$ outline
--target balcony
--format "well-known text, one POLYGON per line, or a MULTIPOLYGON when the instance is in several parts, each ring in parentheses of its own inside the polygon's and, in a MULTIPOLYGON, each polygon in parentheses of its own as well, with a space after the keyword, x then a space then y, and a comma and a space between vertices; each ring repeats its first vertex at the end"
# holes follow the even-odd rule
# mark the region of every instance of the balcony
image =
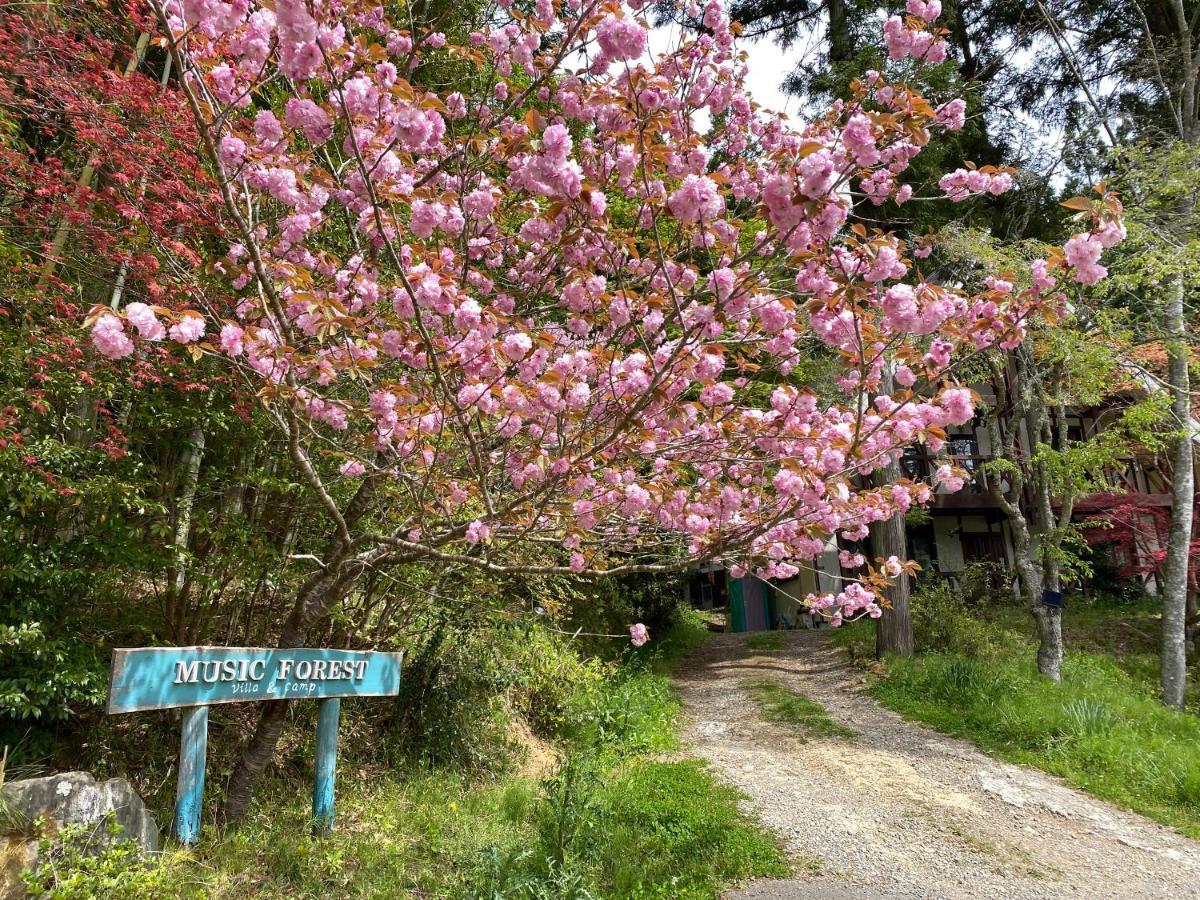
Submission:
POLYGON ((991 457, 976 452, 954 453, 935 459, 930 458, 921 447, 911 447, 906 449, 901 465, 902 474, 913 480, 929 480, 937 467, 948 462, 967 472, 968 477, 962 489, 954 493, 936 492, 932 506, 936 509, 988 508, 997 506, 988 487, 988 476, 982 467, 991 457))

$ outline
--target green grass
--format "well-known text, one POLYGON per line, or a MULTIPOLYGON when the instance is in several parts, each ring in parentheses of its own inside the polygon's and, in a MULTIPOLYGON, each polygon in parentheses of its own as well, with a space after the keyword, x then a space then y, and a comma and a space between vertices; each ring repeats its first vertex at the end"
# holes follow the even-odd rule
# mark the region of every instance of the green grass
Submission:
MULTIPOLYGON (((121 892, 106 888, 105 897, 320 898, 415 897, 454 900, 653 900, 684 897, 716 900, 728 885, 751 877, 787 875, 791 866, 776 837, 738 808, 743 795, 718 779, 701 760, 678 758, 680 704, 668 681, 673 665, 709 635, 702 621, 687 615, 681 625, 663 639, 633 653, 598 686, 591 680, 572 701, 576 726, 560 746, 561 764, 541 781, 512 774, 481 783, 444 770, 358 770, 352 758, 343 758, 339 773, 337 826, 331 837, 310 837, 307 785, 281 780, 263 785, 249 822, 223 835, 208 827, 195 850, 170 849, 151 873, 132 870, 122 881, 119 859, 106 864, 106 885, 122 883, 121 892)), ((88 897, 85 878, 82 893, 51 892, 45 896, 88 897)))
POLYGON ((685 896, 716 900, 720 887, 754 876, 781 877, 790 871, 775 841, 762 833, 760 825, 738 809, 739 791, 716 780, 704 764, 691 759, 673 762, 643 762, 609 782, 597 797, 601 808, 597 857, 600 863, 600 882, 605 896, 640 898, 685 896))
MULTIPOLYGON (((871 690, 881 702, 904 715, 968 739, 1002 759, 1039 768, 1093 794, 1172 826, 1192 837, 1200 837, 1200 718, 1192 711, 1180 713, 1164 708, 1158 700, 1158 669, 1154 649, 1155 624, 1147 606, 1121 607, 1094 606, 1067 610, 1064 617, 1066 654, 1061 685, 1038 676, 1028 613, 1016 608, 991 609, 974 615, 966 628, 971 633, 982 618, 990 640, 968 654, 951 647, 917 655, 916 659, 887 659, 871 690)), ((870 629, 852 628, 837 638, 854 652, 865 656, 870 629)))
POLYGON ((743 682, 743 687, 755 701, 763 717, 770 721, 788 725, 802 737, 827 737, 851 739, 857 736, 855 732, 830 718, 824 707, 800 693, 767 679, 759 679, 743 682))
POLYGON ((746 645, 749 650, 759 653, 776 653, 782 651, 784 644, 784 636, 782 632, 773 631, 751 633, 746 639, 746 645))
POLYGON ((261 803, 254 818, 240 829, 221 838, 211 831, 191 860, 175 859, 178 869, 200 897, 306 898, 404 896, 419 890, 434 896, 464 896, 469 881, 480 870, 485 850, 496 847, 515 848, 532 839, 536 786, 518 779, 471 785, 449 773, 424 774, 404 780, 375 772, 373 777, 354 781, 343 772, 344 789, 338 799, 339 822, 333 835, 319 840, 308 835, 310 810, 302 795, 280 803, 261 803))

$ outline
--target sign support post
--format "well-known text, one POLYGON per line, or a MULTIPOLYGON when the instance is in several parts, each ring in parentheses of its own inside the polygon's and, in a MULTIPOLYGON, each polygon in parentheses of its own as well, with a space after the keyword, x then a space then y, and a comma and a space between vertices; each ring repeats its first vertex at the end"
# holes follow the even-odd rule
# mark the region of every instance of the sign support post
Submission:
POLYGON ((332 830, 333 825, 340 705, 340 699, 333 698, 320 701, 319 705, 315 757, 315 777, 312 802, 314 833, 318 836, 327 836, 332 830))
POLYGON ((186 846, 194 845, 198 839, 201 827, 201 817, 205 777, 207 746, 208 706, 185 707, 183 713, 174 825, 175 832, 179 841, 186 846))

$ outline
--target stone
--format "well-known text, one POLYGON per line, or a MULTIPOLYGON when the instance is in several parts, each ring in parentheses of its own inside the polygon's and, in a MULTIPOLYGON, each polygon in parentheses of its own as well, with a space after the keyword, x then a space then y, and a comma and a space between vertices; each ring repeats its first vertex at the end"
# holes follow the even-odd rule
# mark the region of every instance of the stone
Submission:
POLYGON ((110 812, 122 829, 115 839, 102 827, 95 828, 95 846, 100 847, 117 840, 133 840, 144 851, 157 851, 159 847, 159 829, 140 796, 125 779, 116 778, 99 783, 87 772, 69 772, 45 777, 9 782, 0 786, 0 805, 6 816, 0 836, 0 900, 23 897, 25 893, 19 872, 36 864, 38 839, 55 836, 66 825, 101 825, 110 812))

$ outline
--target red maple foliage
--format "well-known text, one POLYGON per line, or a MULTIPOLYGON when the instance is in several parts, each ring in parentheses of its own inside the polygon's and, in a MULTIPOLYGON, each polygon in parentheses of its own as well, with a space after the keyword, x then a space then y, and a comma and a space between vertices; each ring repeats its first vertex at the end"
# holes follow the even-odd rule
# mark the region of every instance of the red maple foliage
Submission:
POLYGON ((121 367, 95 357, 80 324, 84 311, 97 303, 119 307, 137 300, 158 307, 195 306, 202 296, 208 308, 221 306, 224 290, 204 273, 203 262, 223 233, 215 185, 196 153, 198 138, 147 6, 135 0, 115 4, 72 0, 54 5, 21 7, 0 14, 0 203, 6 227, 0 237, 0 365, 5 383, 33 387, 0 397, 7 406, 0 437, 9 443, 47 414, 62 413, 62 398, 87 385, 98 424, 94 447, 113 457, 123 453, 124 437, 96 381, 123 382, 133 388, 156 383, 176 390, 207 389, 213 379, 200 373, 198 361, 164 345, 121 367))
MULTIPOLYGON (((69 239, 59 261, 62 276, 42 299, 57 305, 56 313, 69 317, 82 292, 110 293, 119 268, 125 269, 125 295, 153 303, 166 302, 179 288, 180 276, 192 271, 201 261, 200 246, 220 225, 211 219, 214 186, 197 160, 195 132, 177 90, 159 83, 165 54, 148 41, 139 50, 139 34, 154 28, 139 3, 116 11, 101 5, 76 3, 55 6, 51 12, 8 13, 0 17, 0 107, 13 139, 0 142, 0 190, 12 243, 27 253, 15 269, 41 268, 63 223, 69 227, 69 239)), ((30 274, 9 269, 8 277, 30 274)))
MULTIPOLYGON (((1123 564, 1117 571, 1118 577, 1143 577, 1161 572, 1167 553, 1166 548, 1171 509, 1158 502, 1150 495, 1138 493, 1103 493, 1087 498, 1087 507, 1103 510, 1083 520, 1084 537, 1090 546, 1112 544, 1123 564)), ((1200 594, 1200 540, 1193 540, 1189 547, 1188 592, 1200 594)))

